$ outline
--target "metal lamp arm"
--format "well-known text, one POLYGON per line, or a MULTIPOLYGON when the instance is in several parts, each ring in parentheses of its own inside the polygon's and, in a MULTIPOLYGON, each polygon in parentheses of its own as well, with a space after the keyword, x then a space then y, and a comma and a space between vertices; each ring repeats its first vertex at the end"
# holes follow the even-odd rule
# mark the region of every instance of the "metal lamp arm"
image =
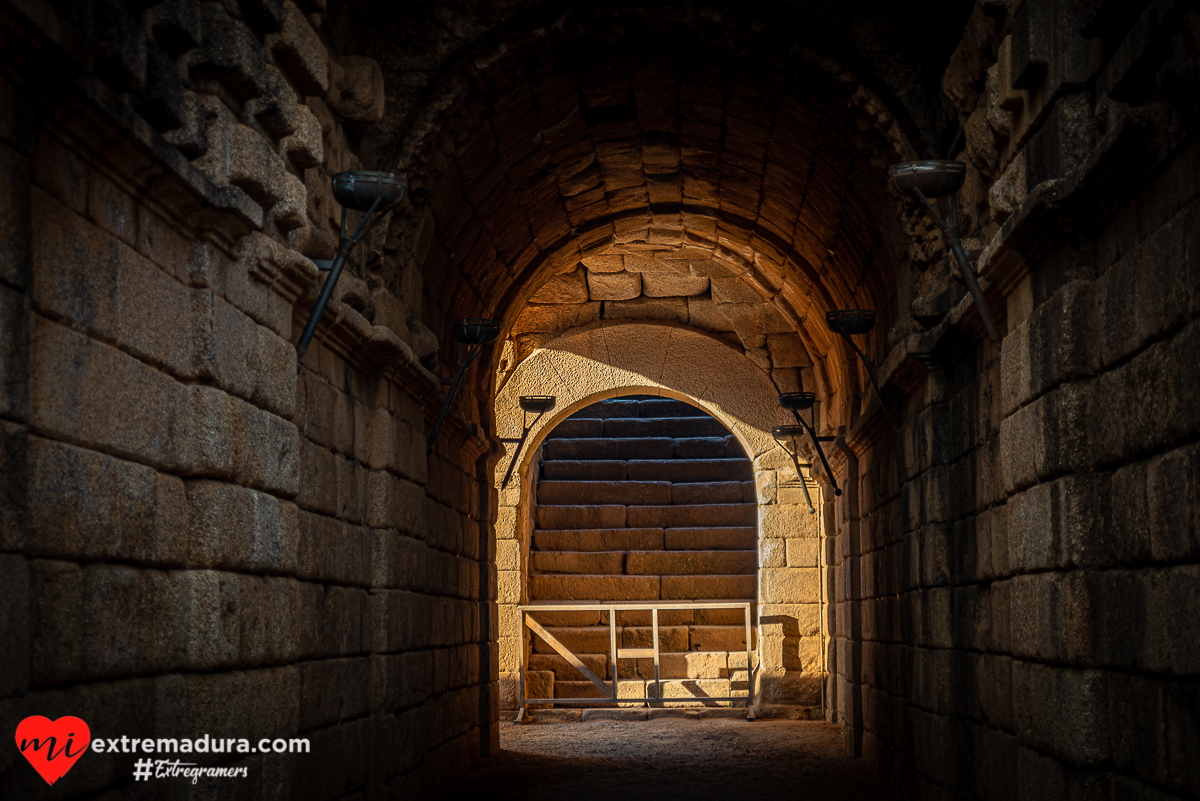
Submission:
POLYGON ((502 438, 500 442, 518 442, 517 447, 511 459, 507 470, 501 485, 501 489, 506 488, 529 433, 538 423, 547 410, 541 410, 530 425, 524 426, 521 437, 515 439, 511 438, 502 438))
POLYGON ((898 432, 898 428, 893 416, 888 406, 883 397, 875 376, 875 368, 869 357, 856 345, 851 336, 843 331, 841 335, 850 345, 859 357, 863 360, 867 367, 868 371, 868 376, 876 392, 893 432, 898 432))
POLYGON ((363 236, 382 200, 381 196, 376 198, 352 236, 348 238, 345 235, 346 207, 342 208, 339 242, 336 255, 329 268, 329 274, 326 279, 297 345, 297 372, 301 371, 301 360, 310 344, 320 319, 331 297, 351 250, 363 236))
POLYGON ((440 410, 434 426, 428 438, 427 445, 427 455, 431 454, 438 434, 448 413, 466 369, 482 351, 483 345, 477 345, 464 362, 461 357, 462 346, 460 342, 457 347, 458 356, 457 361, 457 368, 447 396, 440 410))
POLYGON ((957 201, 953 194, 949 198, 951 217, 949 225, 943 222, 919 188, 914 187, 913 191, 921 202, 929 216, 942 233, 946 244, 953 254, 960 267, 964 280, 972 296, 988 334, 993 341, 999 343, 1001 338, 988 306, 984 298, 976 276, 962 245, 958 225, 957 201))
POLYGON ((801 486, 810 514, 815 514, 816 510, 813 504, 807 485, 801 472, 801 467, 798 459, 797 454, 784 448, 785 452, 789 454, 797 472, 798 480, 801 486))
POLYGON ((804 421, 797 411, 793 409, 792 411, 793 415, 800 424, 807 432, 817 452, 829 480, 833 486, 835 496, 842 496, 842 491, 838 486, 835 478, 815 432, 814 428, 804 421))

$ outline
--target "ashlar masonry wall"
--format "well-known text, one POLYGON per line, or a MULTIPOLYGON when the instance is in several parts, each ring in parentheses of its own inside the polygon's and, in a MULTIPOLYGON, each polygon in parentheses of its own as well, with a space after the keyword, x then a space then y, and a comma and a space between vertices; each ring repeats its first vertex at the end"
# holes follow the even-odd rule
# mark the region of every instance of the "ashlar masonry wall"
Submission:
MULTIPOLYGON (((164 19, 172 4, 151 7, 139 26, 116 7, 92 29, 39 3, 2 11, 0 94, 0 653, 0 718, 11 731, 27 715, 80 716, 96 738, 308 738, 309 754, 195 754, 196 762, 248 767, 241 792, 323 800, 360 792, 425 797, 494 742, 494 698, 482 598, 489 593, 477 460, 486 447, 457 411, 427 458, 426 439, 441 383, 393 328, 373 324, 357 310, 355 277, 345 277, 298 375, 293 343, 315 297, 319 274, 308 258, 332 239, 328 208, 303 188, 328 187, 329 171, 358 164, 342 126, 357 124, 325 45, 298 8, 288 1, 274 22, 205 6, 203 19, 164 19), (195 34, 196 59, 174 62, 183 34, 195 34), (113 25, 128 33, 121 54, 104 49, 113 25), (323 128, 309 108, 326 109, 323 128), (270 85, 241 85, 239 74, 270 85)), ((0 755, 0 797, 34 798, 102 791, 130 784, 135 755, 91 753, 51 790, 12 747, 0 755)))
POLYGON ((946 78, 947 95, 964 103, 969 118, 964 159, 984 175, 980 190, 966 191, 966 205, 982 214, 980 271, 994 309, 1007 319, 1002 343, 964 347, 961 331, 978 329, 968 299, 930 330, 907 337, 890 360, 892 387, 904 386, 906 372, 923 375, 906 400, 898 444, 849 432, 845 468, 852 491, 835 505, 841 565, 838 574, 838 671, 847 738, 906 798, 1189 798, 1200 794, 1197 676, 1200 672, 1200 545, 1197 438, 1200 433, 1200 212, 1194 71, 1185 96, 1170 66, 1195 59, 1199 18, 1189 4, 1148 4, 1127 21, 1113 7, 1082 19, 1077 5, 1049 0, 1027 0, 999 18, 976 16, 946 78), (981 48, 997 58, 992 67, 968 59, 981 48))

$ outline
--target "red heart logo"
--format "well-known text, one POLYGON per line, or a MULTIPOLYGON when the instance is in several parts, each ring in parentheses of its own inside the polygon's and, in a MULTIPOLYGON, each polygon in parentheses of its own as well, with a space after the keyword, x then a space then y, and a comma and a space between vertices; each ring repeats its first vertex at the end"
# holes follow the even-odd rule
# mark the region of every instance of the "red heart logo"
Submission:
POLYGON ((16 730, 15 738, 18 749, 48 784, 52 785, 69 771, 78 759, 88 748, 91 740, 89 726, 78 717, 66 716, 53 721, 43 716, 32 716, 21 721, 16 730))

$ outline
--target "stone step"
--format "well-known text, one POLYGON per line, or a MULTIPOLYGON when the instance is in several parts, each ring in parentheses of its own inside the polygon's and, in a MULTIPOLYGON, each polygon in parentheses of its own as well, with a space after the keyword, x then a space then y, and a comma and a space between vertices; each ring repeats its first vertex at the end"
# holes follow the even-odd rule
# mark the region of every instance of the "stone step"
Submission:
MULTIPOLYGON (((611 504, 634 505, 663 505, 672 503, 673 494, 672 483, 663 481, 562 481, 546 480, 538 483, 537 498, 539 505, 596 505, 611 504)), ((739 486, 738 501, 742 500, 739 486)))
MULTIPOLYGON (((531 671, 553 672, 556 681, 586 681, 585 677, 570 663, 563 657, 556 653, 552 654, 534 653, 529 656, 527 668, 531 671)), ((606 645, 606 652, 602 654, 575 654, 582 663, 603 679, 609 678, 609 659, 606 645)))
POLYGON ((627 476, 629 480, 644 480, 667 481, 678 483, 743 481, 753 481, 753 466, 748 460, 736 459, 676 459, 628 457, 627 476))
POLYGON ((690 437, 675 438, 673 454, 675 459, 718 459, 725 458, 727 437, 714 436, 710 437, 690 437))
POLYGON ((572 417, 561 422, 547 435, 547 439, 582 438, 597 438, 603 436, 604 421, 599 419, 592 419, 572 417))
POLYGON ((714 575, 753 574, 757 568, 757 552, 753 550, 716 550, 712 551, 631 551, 625 555, 625 571, 631 575, 660 575, 683 576, 714 575))
MULTIPOLYGON (((623 505, 539 505, 536 510, 538 527, 542 529, 554 530, 569 529, 612 529, 625 527, 627 520, 627 507, 623 505)), ((634 526, 640 528, 659 526, 634 526)))
MULTIPOLYGON (((686 652, 690 650, 689 626, 668 626, 660 624, 659 629, 659 640, 660 652, 686 652)), ((625 626, 619 631, 619 641, 621 648, 653 648, 653 632, 652 627, 625 626)))
MULTIPOLYGON (((646 528, 652 527, 677 528, 752 526, 757 524, 757 505, 744 503, 740 504, 707 504, 660 506, 626 506, 625 522, 631 527, 646 528)), ((617 527, 611 524, 606 526, 594 525, 590 526, 578 525, 579 528, 617 527)), ((577 526, 552 526, 558 528, 577 526)), ((603 507, 582 507, 587 508, 607 508, 603 507)))
MULTIPOLYGON (((745 651, 745 626, 727 626, 714 625, 710 626, 689 626, 689 651, 709 651, 718 652, 745 651)), ((752 649, 756 644, 754 640, 755 634, 752 625, 752 649)))
POLYGON ((661 576, 660 580, 661 600, 753 600, 757 594, 757 577, 752 574, 745 575, 661 576))
POLYGON ((603 481, 621 481, 627 478, 627 462, 620 460, 556 460, 543 462, 542 473, 544 480, 603 481))
MULTIPOLYGON (((536 551, 531 553, 532 569, 541 574, 577 574, 620 575, 624 573, 624 564, 626 556, 624 552, 612 552, 536 551)), ((636 571, 637 574, 646 574, 646 571, 636 571)))
MULTIPOLYGON (((610 633, 607 626, 598 627, 556 627, 547 629, 562 645, 574 654, 607 654, 610 649, 610 633)), ((548 642, 535 634, 531 634, 532 650, 534 654, 555 654, 556 652, 548 642)), ((620 643, 620 632, 618 631, 618 643, 620 643)))
POLYGON ((685 437, 714 437, 728 435, 728 430, 716 419, 706 416, 676 417, 625 419, 608 419, 603 422, 603 436, 607 438, 629 438, 662 437, 678 438, 685 437))
POLYGON ((548 439, 543 445, 543 457, 545 461, 560 460, 672 460, 674 451, 672 439, 665 437, 652 438, 610 439, 601 438, 589 439, 548 439))
POLYGON ((697 408, 685 402, 664 398, 645 399, 640 402, 639 409, 639 416, 643 418, 688 417, 704 414, 697 408))
POLYGON ((667 550, 744 550, 757 548, 757 531, 755 527, 679 527, 665 530, 664 545, 667 550))
POLYGON ((533 535, 533 547, 539 551, 616 551, 639 550, 662 550, 664 541, 663 529, 658 528, 632 528, 628 529, 540 530, 535 531, 533 535))
POLYGON ((741 482, 723 482, 680 483, 671 485, 671 500, 673 504, 681 505, 696 504, 752 503, 756 502, 754 481, 741 482))
POLYGON ((659 576, 595 575, 534 575, 529 577, 530 597, 538 600, 570 602, 579 601, 648 601, 659 600, 659 576))

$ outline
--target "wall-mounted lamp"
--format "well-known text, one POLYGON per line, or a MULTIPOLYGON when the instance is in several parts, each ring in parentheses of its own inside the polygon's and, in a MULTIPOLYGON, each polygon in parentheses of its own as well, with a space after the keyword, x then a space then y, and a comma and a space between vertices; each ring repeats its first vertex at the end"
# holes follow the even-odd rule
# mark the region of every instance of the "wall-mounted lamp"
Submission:
POLYGON ((462 378, 466 369, 478 356, 482 351, 483 347, 496 339, 500 330, 499 320, 486 319, 462 319, 452 322, 451 335, 457 341, 456 354, 457 368, 453 379, 442 378, 443 384, 450 384, 450 389, 427 441, 427 455, 432 452, 436 438, 443 424, 462 378), (463 346, 468 348, 467 359, 463 358, 463 346))
POLYGON ((555 396, 520 396, 518 402, 523 412, 523 428, 521 436, 517 438, 500 438, 499 442, 510 443, 518 443, 509 465, 502 483, 501 489, 506 487, 530 431, 534 428, 545 413, 554 408, 556 401, 555 396), (528 414, 536 414, 531 423, 528 420, 528 414))
POLYGON ((794 393, 783 393, 778 396, 778 402, 781 407, 790 411, 798 422, 808 434, 815 448, 823 466, 825 472, 834 489, 835 496, 840 496, 843 492, 837 485, 836 480, 821 446, 821 442, 835 440, 833 436, 818 436, 814 430, 815 420, 815 413, 814 406, 816 401, 815 392, 796 392, 794 393), (805 421, 799 413, 804 410, 811 410, 812 424, 805 421))
POLYGON ((928 215, 941 232, 946 246, 955 256, 967 285, 990 337, 998 344, 1000 336, 978 283, 976 276, 961 242, 956 194, 965 181, 966 167, 964 162, 949 160, 930 160, 895 164, 889 168, 892 186, 898 191, 919 201, 928 215), (949 208, 949 222, 944 222, 930 203, 929 198, 947 197, 949 208))
POLYGON ((826 313, 827 326, 832 331, 841 335, 864 362, 868 370, 868 375, 884 410, 888 421, 893 431, 897 431, 897 425, 883 397, 875 376, 875 368, 869 356, 869 342, 867 352, 859 349, 852 337, 859 334, 864 334, 873 329, 876 320, 874 311, 857 309, 832 310, 826 313))
POLYGON ((297 372, 301 370, 300 362, 311 341, 316 328, 335 287, 350 252, 366 233, 376 215, 392 209, 404 200, 406 189, 403 179, 390 173, 361 171, 337 173, 332 180, 334 198, 342 205, 339 243, 335 258, 331 260, 313 260, 319 270, 329 272, 313 310, 297 345, 297 372), (346 217, 348 208, 366 213, 351 237, 346 237, 346 217))
POLYGON ((801 464, 798 460, 798 442, 800 437, 807 432, 801 425, 783 425, 772 428, 772 436, 791 458, 795 467, 800 484, 810 512, 814 515, 816 511, 800 467, 810 467, 809 463, 801 464))

